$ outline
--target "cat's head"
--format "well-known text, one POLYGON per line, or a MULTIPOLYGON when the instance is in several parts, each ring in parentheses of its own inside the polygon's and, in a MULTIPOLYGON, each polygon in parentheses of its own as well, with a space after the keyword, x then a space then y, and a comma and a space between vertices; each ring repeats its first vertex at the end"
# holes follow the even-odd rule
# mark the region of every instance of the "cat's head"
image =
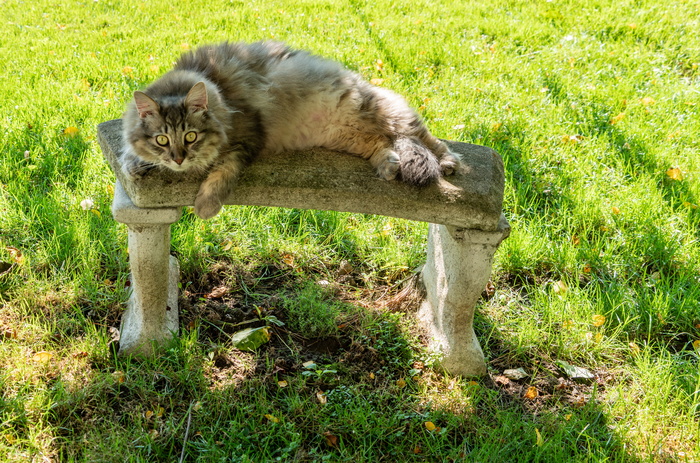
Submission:
POLYGON ((177 171, 206 169, 218 155, 220 147, 226 142, 226 134, 220 123, 210 112, 207 90, 204 82, 198 82, 190 88, 186 94, 180 95, 168 94, 164 96, 150 96, 140 91, 134 92, 134 106, 137 117, 131 117, 133 126, 127 135, 135 153, 145 161, 177 171))

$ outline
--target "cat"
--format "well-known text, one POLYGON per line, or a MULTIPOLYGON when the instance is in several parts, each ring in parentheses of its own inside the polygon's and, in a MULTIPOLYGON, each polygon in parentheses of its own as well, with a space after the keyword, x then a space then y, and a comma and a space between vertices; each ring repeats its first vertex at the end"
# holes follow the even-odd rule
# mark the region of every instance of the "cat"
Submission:
POLYGON ((183 54, 171 70, 142 91, 136 91, 123 116, 124 148, 121 155, 122 170, 130 178, 140 178, 156 166, 178 172, 196 170, 208 172, 195 198, 194 211, 200 218, 207 219, 217 214, 243 168, 257 153, 301 150, 317 147, 354 154, 369 160, 379 176, 387 180, 399 179, 410 184, 421 186, 436 181, 440 176, 452 174, 460 162, 443 142, 432 136, 418 115, 402 97, 387 89, 371 85, 358 74, 346 69, 336 62, 275 42, 237 43, 225 42, 217 45, 208 45, 183 54))

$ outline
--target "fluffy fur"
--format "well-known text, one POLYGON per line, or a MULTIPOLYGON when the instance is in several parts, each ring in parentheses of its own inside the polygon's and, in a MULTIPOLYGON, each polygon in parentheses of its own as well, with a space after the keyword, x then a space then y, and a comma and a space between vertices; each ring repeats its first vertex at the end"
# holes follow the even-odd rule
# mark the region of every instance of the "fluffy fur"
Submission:
POLYGON ((431 135, 419 117, 400 96, 386 89, 373 86, 337 63, 275 42, 259 42, 254 44, 233 43, 205 46, 183 55, 171 70, 142 92, 136 92, 124 115, 124 138, 126 142, 122 156, 122 167, 129 176, 140 177, 153 167, 163 167, 179 172, 195 169, 208 172, 195 201, 195 213, 205 220, 217 214, 241 170, 252 157, 264 150, 275 152, 321 147, 353 154, 369 160, 380 176, 387 180, 398 178, 411 184, 424 185, 454 171, 459 161, 442 142, 431 135))

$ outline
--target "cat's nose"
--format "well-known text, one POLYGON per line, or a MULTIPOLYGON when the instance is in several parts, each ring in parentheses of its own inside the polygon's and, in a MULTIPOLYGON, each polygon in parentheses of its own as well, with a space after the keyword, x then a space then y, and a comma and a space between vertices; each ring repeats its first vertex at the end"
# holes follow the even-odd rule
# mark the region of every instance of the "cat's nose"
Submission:
POLYGON ((174 159, 174 162, 178 164, 179 165, 181 165, 184 160, 184 158, 178 158, 174 159))

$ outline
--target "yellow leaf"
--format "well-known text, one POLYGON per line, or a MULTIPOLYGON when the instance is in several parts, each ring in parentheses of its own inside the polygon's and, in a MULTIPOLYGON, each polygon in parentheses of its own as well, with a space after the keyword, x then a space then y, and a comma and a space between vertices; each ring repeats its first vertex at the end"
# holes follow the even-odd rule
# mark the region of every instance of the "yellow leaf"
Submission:
POLYGON ((380 78, 374 78, 370 80, 371 85, 380 86, 384 83, 384 79, 380 78))
POLYGON ((428 421, 424 423, 424 424, 427 430, 431 432, 435 430, 436 429, 436 425, 432 422, 428 421))
POLYGON ((380 59, 377 59, 375 63, 377 70, 382 70, 384 66, 384 62, 380 59))
POLYGON ((626 117, 626 114, 623 112, 611 118, 610 123, 611 125, 615 125, 626 117))
POLYGON ((134 71, 133 67, 129 66, 125 66, 122 70, 122 74, 126 76, 132 76, 134 71))
POLYGON ((321 392, 320 390, 316 392, 316 397, 320 404, 326 404, 327 402, 327 398, 326 394, 322 391, 321 392))
POLYGON ((562 327, 565 329, 569 329, 573 328, 574 324, 573 320, 566 320, 562 323, 562 327))
POLYGON ((288 265, 293 267, 294 265, 294 256, 290 254, 283 254, 282 257, 283 262, 288 265))
POLYGON ((572 417, 572 414, 566 414, 564 417, 564 418, 566 421, 570 421, 572 417))
POLYGON ((9 253, 13 261, 18 264, 22 264, 24 261, 24 257, 21 251, 17 248, 10 246, 6 246, 6 248, 5 248, 9 253))
POLYGON ((147 410, 144 415, 144 416, 146 420, 150 420, 154 415, 154 412, 150 410, 147 410))
POLYGON ((156 418, 161 418, 163 416, 164 412, 165 411, 163 407, 158 407, 156 411, 156 418))
POLYGON ((629 345, 631 351, 636 355, 640 354, 641 351, 639 345, 634 342, 630 342, 629 345))
POLYGON ((397 387, 402 388, 406 387, 407 383, 406 382, 403 378, 398 379, 396 382, 397 387))
POLYGON ((683 176, 682 172, 680 168, 674 167, 673 168, 669 168, 666 172, 666 174, 670 179, 679 181, 683 180, 683 176))
POLYGON ((284 380, 280 380, 279 382, 278 380, 278 385, 280 388, 284 388, 288 386, 288 382, 284 380))
POLYGON ((182 51, 186 51, 190 50, 191 47, 190 46, 188 43, 185 42, 180 44, 180 48, 182 51))
POLYGON ((649 97, 645 97, 641 99, 641 103, 646 106, 652 105, 655 104, 655 100, 653 98, 649 97))
POLYGON ((543 439, 540 432, 538 428, 535 428, 536 436, 536 444, 539 448, 540 447, 544 444, 543 439))
POLYGON ((606 321, 606 317, 603 315, 597 314, 592 317, 592 322, 594 327, 599 327, 604 325, 606 321))
POLYGON ((275 423, 279 423, 279 418, 278 418, 273 415, 269 414, 266 414, 264 415, 270 422, 275 423))
POLYGON ((470 386, 475 387, 473 386, 477 386, 480 384, 476 381, 472 380, 467 383, 470 386))
POLYGON ((37 352, 32 358, 33 361, 39 363, 45 363, 51 360, 53 356, 50 352, 44 351, 40 351, 42 352, 37 352))
POLYGON ((528 389, 524 395, 524 398, 531 400, 533 400, 539 396, 539 393, 536 387, 532 386, 528 388, 528 389))
POLYGON ((695 350, 699 350, 700 348, 700 340, 695 340, 693 343, 693 347, 695 350))
POLYGON ((611 209, 613 213, 614 214, 618 215, 622 212, 621 211, 618 207, 614 206, 611 209))
POLYGON ((159 433, 156 429, 152 429, 149 433, 149 437, 152 439, 156 439, 159 435, 159 433))
POLYGON ((372 372, 369 373, 369 378, 370 380, 374 380, 375 378, 375 374, 372 372))
POLYGON ((227 251, 231 249, 232 248, 234 244, 232 241, 233 240, 227 239, 229 240, 224 241, 223 246, 223 250, 227 251))
POLYGON ((70 126, 66 128, 63 130, 64 135, 70 136, 72 137, 77 135, 79 131, 78 127, 70 126))

